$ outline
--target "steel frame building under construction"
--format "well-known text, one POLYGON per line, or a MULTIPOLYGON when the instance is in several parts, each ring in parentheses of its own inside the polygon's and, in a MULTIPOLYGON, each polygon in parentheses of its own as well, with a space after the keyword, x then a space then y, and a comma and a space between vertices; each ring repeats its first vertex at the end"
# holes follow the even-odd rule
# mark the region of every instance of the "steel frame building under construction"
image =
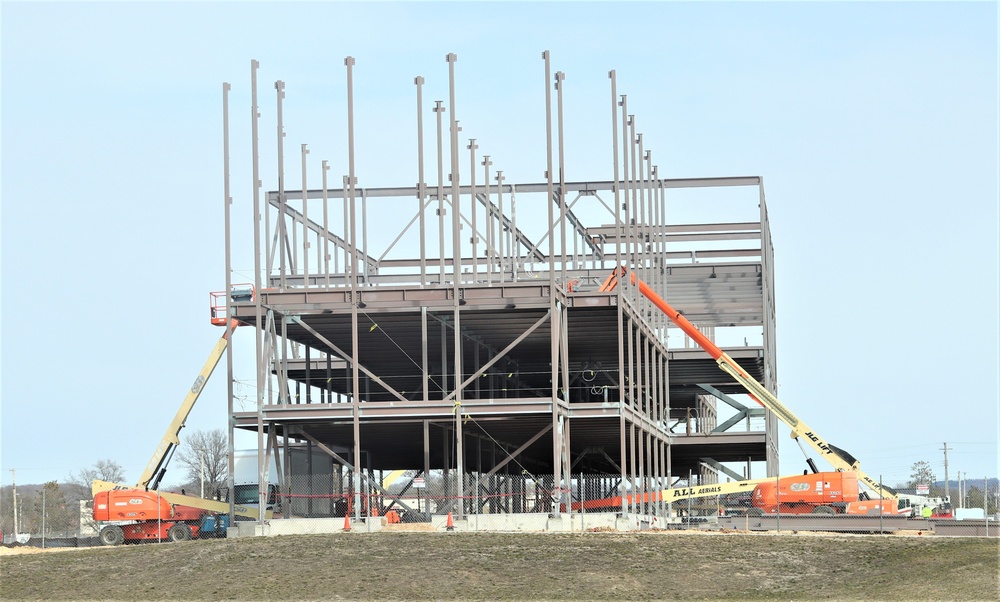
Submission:
MULTIPOLYGON (((307 145, 301 149, 302 190, 284 190, 283 82, 276 82, 278 179, 274 191, 263 193, 259 177, 257 63, 252 63, 253 196, 255 276, 252 292, 230 282, 231 234, 228 83, 223 92, 226 168, 226 294, 213 310, 217 322, 232 317, 256 328, 257 411, 234 411, 233 360, 229 357, 230 411, 234 428, 258 432, 258 445, 270 455, 294 445, 319 451, 343 471, 332 492, 354 503, 347 512, 365 514, 367 497, 393 498, 374 476, 377 471, 408 470, 407 475, 443 475, 448 485, 446 508, 459 517, 485 509, 484 483, 502 479, 511 495, 488 507, 494 512, 563 512, 595 482, 600 492, 654 492, 679 482, 749 478, 751 462, 763 462, 768 476, 777 474, 776 419, 732 397, 743 391, 625 280, 609 293, 602 286, 617 266, 626 266, 710 336, 722 341, 727 330, 756 331, 755 342, 726 347, 726 351, 772 392, 776 386, 773 257, 761 177, 661 178, 610 72, 608 174, 594 180, 565 182, 562 73, 551 74, 549 54, 544 52, 546 129, 537 138, 546 148, 545 182, 509 183, 472 140, 461 143, 454 109, 443 124, 443 102, 436 102, 437 174, 428 184, 424 171, 422 78, 416 78, 419 184, 391 189, 359 185, 354 166, 353 59, 346 59, 349 166, 338 187, 328 187, 326 160, 322 165, 322 185, 307 187, 307 145), (752 193, 759 219, 702 223, 674 223, 667 205, 672 194, 688 189, 713 189, 723 194, 739 188, 752 193)), ((668 511, 665 503, 639 505, 623 501, 619 512, 657 515, 668 511)), ((450 106, 455 107, 455 55, 448 55, 450 106)), ((287 463, 279 469, 286 494, 292 470, 287 463)))

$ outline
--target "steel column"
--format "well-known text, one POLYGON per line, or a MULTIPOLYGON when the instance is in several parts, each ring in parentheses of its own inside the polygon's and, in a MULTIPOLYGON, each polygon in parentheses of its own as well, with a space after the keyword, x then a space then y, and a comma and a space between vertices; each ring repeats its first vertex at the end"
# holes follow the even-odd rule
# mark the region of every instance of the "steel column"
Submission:
POLYGON ((322 263, 325 276, 325 287, 330 288, 330 267, 329 238, 325 233, 329 233, 329 228, 328 193, 328 178, 329 166, 327 160, 322 160, 322 176, 323 196, 322 200, 323 208, 323 228, 324 232, 323 239, 323 261, 322 263))
MULTIPOLYGON (((263 454, 265 445, 263 419, 263 406, 265 386, 264 380, 263 335, 260 326, 262 319, 261 289, 260 208, 260 194, 261 182, 259 176, 259 134, 258 129, 260 116, 257 100, 257 72, 259 65, 258 60, 251 60, 252 117, 251 121, 252 139, 252 160, 254 227, 254 270, 255 294, 256 340, 256 352, 257 372, 256 376, 258 471, 258 499, 266 499, 266 482, 262 477, 264 466, 263 454)), ((263 525, 265 513, 259 513, 258 523, 263 525)))
MULTIPOLYGON (((461 270, 462 264, 460 224, 460 199, 459 188, 460 182, 458 136, 459 128, 455 108, 455 78, 454 67, 457 57, 454 53, 449 53, 446 58, 449 65, 449 101, 451 108, 450 146, 451 152, 452 212, 452 243, 454 336, 453 340, 454 354, 454 376, 456 408, 455 415, 457 488, 456 494, 459 501, 457 515, 460 520, 464 515, 464 505, 461 501, 464 497, 464 443, 461 405, 462 401, 463 355, 463 346, 460 327, 460 305, 465 302, 461 297, 461 270)), ((473 196, 472 203, 476 204, 473 196)))
POLYGON ((474 285, 478 283, 478 243, 479 239, 478 228, 477 213, 476 208, 478 204, 476 182, 475 176, 476 172, 476 151, 478 147, 474 138, 469 140, 468 150, 470 151, 470 177, 471 199, 471 211, 472 235, 470 241, 472 248, 471 254, 472 258, 472 271, 471 284, 474 285))
POLYGON ((285 246, 287 242, 285 225, 286 217, 286 199, 284 185, 284 140, 283 117, 284 81, 278 80, 275 85, 277 100, 277 170, 279 205, 279 209, 277 229, 278 242, 280 283, 281 289, 286 287, 286 255, 285 246))
POLYGON ((358 306, 360 302, 359 294, 356 218, 354 134, 353 79, 353 68, 355 61, 353 57, 347 56, 345 60, 347 79, 348 147, 349 166, 348 183, 349 225, 351 256, 351 281, 352 373, 353 448, 356 461, 353 469, 354 481, 354 502, 355 518, 360 520, 360 504, 361 470, 359 466, 360 452, 360 376, 358 306))
POLYGON ((414 80, 417 90, 417 138, 418 172, 417 193, 419 213, 419 227, 420 233, 419 244, 421 285, 426 286, 427 282, 426 249, 426 236, 425 201, 426 195, 424 171, 423 128, 422 89, 424 82, 424 77, 417 76, 414 80))
MULTIPOLYGON (((229 93, 232 85, 224 82, 222 87, 223 97, 223 153, 224 175, 224 233, 226 316, 227 321, 231 319, 232 308, 231 257, 231 210, 232 200, 230 188, 229 110, 229 93)), ((233 361, 231 345, 226 346, 227 373, 227 483, 228 491, 234 491, 233 487, 235 432, 234 410, 233 361)), ((234 498, 230 495, 229 514, 230 524, 234 519, 234 498)))

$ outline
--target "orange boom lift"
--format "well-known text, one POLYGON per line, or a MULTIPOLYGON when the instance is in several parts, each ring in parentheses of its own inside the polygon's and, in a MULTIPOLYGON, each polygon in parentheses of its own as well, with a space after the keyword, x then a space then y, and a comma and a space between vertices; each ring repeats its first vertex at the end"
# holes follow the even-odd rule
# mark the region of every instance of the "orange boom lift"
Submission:
MULTIPOLYGON (((93 519, 103 524, 98 536, 104 545, 116 545, 129 541, 157 540, 182 541, 210 534, 222 537, 228 525, 230 503, 188 495, 157 491, 169 463, 180 442, 179 434, 208 381, 229 344, 231 336, 241 323, 225 315, 225 292, 211 294, 211 323, 227 328, 213 348, 197 377, 188 390, 181 405, 136 484, 132 486, 98 480, 92 481, 93 519)), ((236 504, 232 512, 239 517, 257 519, 259 514, 258 508, 236 504)), ((250 285, 236 285, 229 293, 234 299, 241 298, 252 299, 254 292, 250 285)), ((270 517, 271 512, 267 510, 265 516, 270 517)))
POLYGON ((855 473, 857 479, 884 500, 895 502, 899 497, 894 490, 884 486, 861 470, 859 461, 846 451, 828 443, 802 421, 761 384, 750 375, 677 310, 650 288, 630 270, 623 266, 615 268, 598 291, 609 292, 615 290, 622 278, 627 277, 632 284, 638 286, 640 292, 658 308, 716 361, 721 369, 731 376, 744 387, 751 398, 774 414, 791 429, 791 437, 797 442, 813 472, 820 473, 802 445, 802 439, 838 471, 855 473))

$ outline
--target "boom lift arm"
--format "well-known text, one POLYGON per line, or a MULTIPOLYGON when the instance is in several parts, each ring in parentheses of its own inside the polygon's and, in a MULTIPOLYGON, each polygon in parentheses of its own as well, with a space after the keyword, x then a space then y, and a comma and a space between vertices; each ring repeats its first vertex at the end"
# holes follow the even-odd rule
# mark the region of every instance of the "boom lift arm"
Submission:
MULTIPOLYGON (((691 498, 718 496, 744 492, 751 493, 757 485, 761 483, 774 481, 774 477, 768 478, 674 488, 670 488, 639 495, 626 495, 624 500, 625 504, 665 501, 670 503, 691 498)), ((609 508, 620 508, 623 502, 621 496, 572 503, 572 510, 593 510, 609 508)))
POLYGON ((153 455, 139 479, 135 487, 150 490, 156 490, 166 471, 166 467, 180 442, 179 437, 180 430, 185 426, 186 420, 199 397, 205 384, 208 380, 226 349, 229 341, 230 336, 239 324, 238 320, 230 320, 224 333, 216 344, 188 392, 176 415, 168 427, 164 436, 155 450, 153 455))
MULTIPOLYGON (((633 284, 638 286, 640 292, 663 312, 716 361, 721 369, 731 376, 745 388, 750 396, 762 406, 770 410, 791 429, 791 436, 802 448, 801 437, 836 469, 856 473, 859 480, 883 498, 898 499, 894 490, 884 486, 861 470, 859 461, 847 452, 828 443, 786 407, 771 393, 709 339, 695 326, 626 267, 620 266, 615 268, 598 291, 605 292, 613 291, 621 278, 627 274, 633 284)), ((806 458, 814 472, 818 472, 812 460, 806 458)))
MULTIPOLYGON (((188 392, 145 469, 134 487, 95 479, 92 483, 92 494, 95 498, 99 492, 111 490, 156 490, 166 471, 166 467, 180 442, 179 434, 206 384, 228 346, 230 337, 235 330, 241 323, 234 319, 228 319, 224 314, 220 315, 221 306, 215 303, 218 298, 230 295, 235 299, 239 296, 253 299, 253 288, 235 287, 230 291, 222 293, 213 293, 212 324, 226 327, 224 334, 220 337, 188 392)), ((180 505, 221 514, 230 513, 230 503, 180 494, 161 492, 157 494, 172 505, 180 505)), ((258 519, 260 514, 258 508, 236 504, 232 510, 236 516, 258 519)), ((271 510, 265 510, 265 518, 271 518, 272 514, 271 510)))

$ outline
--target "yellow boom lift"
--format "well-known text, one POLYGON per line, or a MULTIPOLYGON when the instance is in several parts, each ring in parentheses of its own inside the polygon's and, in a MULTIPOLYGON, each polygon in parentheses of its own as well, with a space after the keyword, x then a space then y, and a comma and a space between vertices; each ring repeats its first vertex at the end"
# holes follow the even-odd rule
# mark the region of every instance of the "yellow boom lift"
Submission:
MULTIPOLYGON (((131 486, 98 480, 92 481, 92 495, 96 497, 99 492, 114 490, 118 491, 125 490, 156 491, 175 450, 180 443, 179 434, 207 382, 229 344, 230 337, 240 323, 236 320, 229 320, 224 333, 219 339, 185 397, 173 420, 168 427, 137 483, 131 486)), ((217 513, 229 513, 229 503, 180 494, 162 492, 158 495, 172 504, 181 505, 217 513)), ((236 505, 233 512, 238 516, 255 519, 259 518, 258 508, 236 505)))

